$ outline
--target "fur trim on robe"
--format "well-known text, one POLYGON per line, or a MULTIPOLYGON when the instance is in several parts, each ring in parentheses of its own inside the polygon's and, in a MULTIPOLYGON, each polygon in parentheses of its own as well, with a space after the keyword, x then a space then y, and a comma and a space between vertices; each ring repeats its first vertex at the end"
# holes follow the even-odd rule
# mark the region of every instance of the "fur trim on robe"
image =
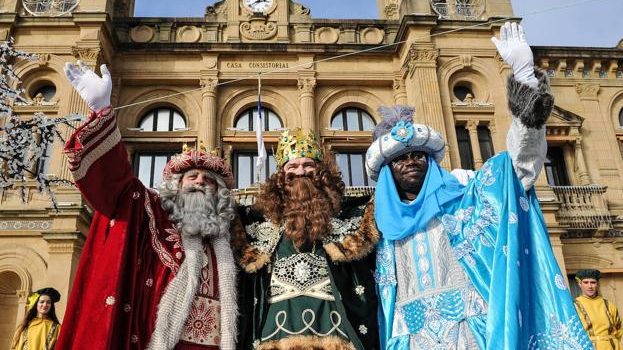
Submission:
MULTIPOLYGON (((373 199, 370 199, 366 207, 359 227, 353 232, 347 235, 338 241, 332 241, 323 245, 328 256, 333 262, 345 262, 359 260, 371 253, 379 240, 380 235, 374 223, 374 208, 373 199)), ((256 272, 270 262, 271 256, 255 247, 249 243, 245 229, 238 219, 232 225, 232 248, 236 259, 241 267, 248 273, 252 273, 256 272)))

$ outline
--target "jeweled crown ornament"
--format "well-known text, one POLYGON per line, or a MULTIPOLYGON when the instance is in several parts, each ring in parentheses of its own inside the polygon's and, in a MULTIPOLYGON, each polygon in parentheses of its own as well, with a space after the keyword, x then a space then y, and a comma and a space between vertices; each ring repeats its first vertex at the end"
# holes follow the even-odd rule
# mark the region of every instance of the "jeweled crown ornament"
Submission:
POLYGON ((275 156, 277 167, 280 168, 289 161, 296 158, 309 158, 322 161, 323 157, 323 152, 312 130, 305 131, 300 128, 296 128, 291 130, 286 130, 280 137, 275 156))

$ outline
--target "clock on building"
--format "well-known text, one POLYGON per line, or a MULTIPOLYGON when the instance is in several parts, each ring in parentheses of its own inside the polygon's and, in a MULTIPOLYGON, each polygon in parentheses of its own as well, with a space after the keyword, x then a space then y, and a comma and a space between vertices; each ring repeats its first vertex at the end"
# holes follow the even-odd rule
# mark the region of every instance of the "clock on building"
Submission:
POLYGON ((243 4, 245 8, 254 13, 261 13, 266 14, 273 8, 275 4, 275 0, 243 0, 243 4))

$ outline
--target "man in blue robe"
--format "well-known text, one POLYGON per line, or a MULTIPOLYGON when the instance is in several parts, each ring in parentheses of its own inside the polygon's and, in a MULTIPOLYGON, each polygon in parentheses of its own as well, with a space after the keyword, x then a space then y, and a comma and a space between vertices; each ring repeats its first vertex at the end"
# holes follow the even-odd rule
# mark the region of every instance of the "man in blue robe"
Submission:
POLYGON ((413 109, 399 106, 380 110, 385 118, 374 130, 374 141, 366 153, 366 165, 369 175, 377 181, 374 201, 376 225, 383 236, 378 246, 376 277, 380 307, 379 320, 381 349, 593 349, 576 313, 563 276, 555 260, 533 185, 543 165, 547 148, 544 125, 554 105, 546 74, 534 70, 532 54, 519 25, 507 23, 501 28, 500 38, 492 39, 502 57, 514 70, 507 87, 509 106, 513 116, 507 139, 507 150, 491 158, 476 172, 460 170, 449 173, 437 164, 444 157, 445 142, 440 134, 427 126, 412 122, 413 109))

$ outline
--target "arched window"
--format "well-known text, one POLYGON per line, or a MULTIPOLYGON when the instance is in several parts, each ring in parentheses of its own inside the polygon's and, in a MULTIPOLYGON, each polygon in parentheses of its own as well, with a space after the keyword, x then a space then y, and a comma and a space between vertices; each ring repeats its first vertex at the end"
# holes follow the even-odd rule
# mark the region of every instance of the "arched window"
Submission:
POLYGON ((456 85, 453 89, 453 93, 456 98, 460 101, 465 102, 469 102, 474 99, 474 94, 472 88, 466 83, 461 83, 456 85))
POLYGON ((176 110, 169 107, 161 107, 152 110, 145 114, 140 120, 139 127, 144 131, 179 131, 186 128, 186 122, 183 116, 176 110))
POLYGON ((332 117, 331 124, 331 128, 333 129, 349 131, 372 131, 376 125, 373 118, 368 113, 361 109, 357 108, 346 108, 339 111, 332 117))
POLYGON ((622 128, 623 128, 623 109, 622 107, 619 113, 619 127, 622 128))
POLYGON ((56 88, 53 84, 49 83, 47 83, 35 89, 31 95, 33 99, 36 98, 40 98, 44 101, 48 102, 52 100, 52 99, 56 94, 56 88))
POLYGON ((22 288, 22 281, 19 275, 12 271, 4 271, 0 272, 0 304, 3 305, 3 310, 0 314, 0 334, 8 335, 13 333, 15 329, 15 320, 19 317, 21 317, 20 308, 20 299, 18 294, 22 288))
MULTIPOLYGON (((233 126, 237 129, 247 131, 254 131, 255 119, 258 115, 258 108, 249 108, 238 115, 233 126)), ((262 111, 264 127, 264 131, 271 131, 278 130, 283 128, 283 124, 281 120, 277 114, 273 111, 267 108, 262 107, 262 111)))

